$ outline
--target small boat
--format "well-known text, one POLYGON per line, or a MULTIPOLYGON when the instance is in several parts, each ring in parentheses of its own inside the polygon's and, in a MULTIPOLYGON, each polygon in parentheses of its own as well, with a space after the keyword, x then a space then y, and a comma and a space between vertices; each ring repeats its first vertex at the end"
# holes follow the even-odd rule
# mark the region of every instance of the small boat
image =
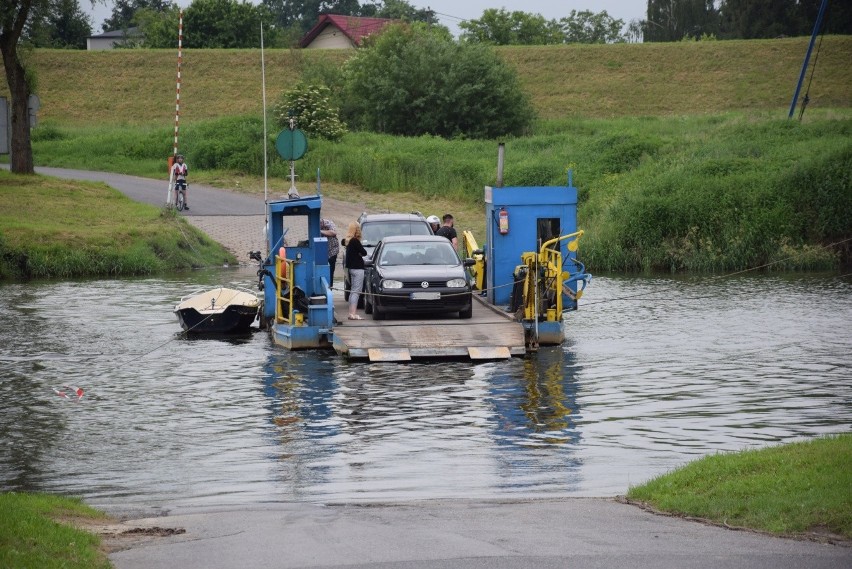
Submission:
POLYGON ((228 334, 248 332, 251 325, 256 319, 261 305, 261 301, 256 293, 246 290, 221 287, 191 294, 184 297, 175 307, 174 311, 182 327, 187 333, 204 334, 228 334))

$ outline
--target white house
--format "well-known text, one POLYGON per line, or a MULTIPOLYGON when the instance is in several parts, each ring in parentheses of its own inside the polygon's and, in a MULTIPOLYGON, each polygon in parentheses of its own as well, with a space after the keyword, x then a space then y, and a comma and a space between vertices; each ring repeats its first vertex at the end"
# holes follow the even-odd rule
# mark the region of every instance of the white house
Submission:
POLYGON ((117 30, 105 32, 98 35, 87 37, 87 50, 108 50, 123 45, 132 40, 139 40, 144 37, 138 27, 132 27, 125 30, 117 30))

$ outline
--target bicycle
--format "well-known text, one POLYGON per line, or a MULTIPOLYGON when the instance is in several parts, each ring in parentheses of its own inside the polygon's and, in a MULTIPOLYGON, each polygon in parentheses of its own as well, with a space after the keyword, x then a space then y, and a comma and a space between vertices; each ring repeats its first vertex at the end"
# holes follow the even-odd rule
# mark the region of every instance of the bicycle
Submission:
POLYGON ((186 191, 187 187, 185 181, 176 181, 173 186, 174 190, 174 202, 175 206, 178 211, 182 211, 185 209, 186 199, 186 191))

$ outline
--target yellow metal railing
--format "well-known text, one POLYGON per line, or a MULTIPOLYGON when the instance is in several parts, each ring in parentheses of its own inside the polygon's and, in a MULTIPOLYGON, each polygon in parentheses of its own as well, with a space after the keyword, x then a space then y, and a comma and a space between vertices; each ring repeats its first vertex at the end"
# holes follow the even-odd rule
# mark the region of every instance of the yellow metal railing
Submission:
MULTIPOLYGON (((530 320, 535 319, 540 315, 545 316, 547 321, 561 321, 563 305, 562 300, 563 282, 571 277, 567 271, 562 271, 562 260, 561 247, 552 246, 566 239, 574 239, 567 244, 568 250, 572 252, 578 250, 578 240, 585 232, 581 230, 576 232, 558 237, 543 243, 538 253, 530 252, 522 253, 522 262, 527 268, 523 291, 524 305, 524 318, 530 320)), ((574 298, 578 298, 582 295, 582 291, 578 291, 574 298)))
MULTIPOLYGON (((294 273, 294 261, 276 255, 276 306, 275 321, 279 324, 283 323, 300 325, 302 322, 296 322, 294 318, 294 291, 295 289, 292 278, 294 273)), ((303 318, 303 315, 297 314, 296 316, 303 318)))

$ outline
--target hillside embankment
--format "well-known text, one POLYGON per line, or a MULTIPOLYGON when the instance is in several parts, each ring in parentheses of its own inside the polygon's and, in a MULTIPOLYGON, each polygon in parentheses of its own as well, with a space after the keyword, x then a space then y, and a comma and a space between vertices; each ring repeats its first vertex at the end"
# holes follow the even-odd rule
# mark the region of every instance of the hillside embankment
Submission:
MULTIPOLYGON (((641 44, 536 46, 498 46, 497 53, 516 69, 522 85, 541 119, 689 115, 744 110, 788 109, 801 71, 809 37, 779 39, 641 44)), ((114 123, 168 125, 174 121, 177 50, 113 50, 96 52, 40 49, 26 54, 26 61, 37 77, 37 92, 42 102, 38 120, 70 125, 114 123)), ((189 122, 221 117, 259 113, 263 106, 260 50, 184 49, 181 70, 181 121, 189 122)), ((816 65, 812 80, 809 72, 811 108, 852 108, 852 36, 825 36, 810 61, 816 65)), ((298 80, 305 69, 318 64, 338 67, 355 52, 344 50, 296 50, 266 49, 264 53, 267 99, 270 103, 298 80)), ((3 81, 0 94, 9 93, 3 81)))
MULTIPOLYGON (((852 169, 852 69, 852 36, 825 37, 814 55, 803 91, 811 100, 803 121, 786 119, 809 38, 748 41, 613 45, 500 47, 495 49, 514 67, 540 118, 527 136, 507 140, 506 184, 519 186, 563 185, 570 169, 580 190, 578 222, 588 232, 583 244, 583 260, 599 271, 729 272, 769 266, 773 270, 824 270, 849 262, 852 239, 850 180, 852 169)), ((106 171, 157 178, 163 176, 165 159, 173 150, 176 50, 118 50, 101 53, 37 50, 27 55, 37 78, 42 105, 33 138, 36 165, 106 171)), ((324 188, 337 186, 343 200, 360 191, 375 209, 419 209, 428 213, 455 212, 459 225, 483 240, 482 187, 494 183, 496 141, 350 132, 339 143, 312 138, 309 151, 299 165, 300 184, 309 183, 321 170, 324 188)), ((264 187, 267 149, 270 185, 290 177, 287 166, 264 141, 259 50, 193 50, 183 56, 179 149, 188 156, 193 182, 257 194, 264 187)), ((267 100, 271 103, 308 69, 336 73, 351 52, 266 50, 267 100)))

